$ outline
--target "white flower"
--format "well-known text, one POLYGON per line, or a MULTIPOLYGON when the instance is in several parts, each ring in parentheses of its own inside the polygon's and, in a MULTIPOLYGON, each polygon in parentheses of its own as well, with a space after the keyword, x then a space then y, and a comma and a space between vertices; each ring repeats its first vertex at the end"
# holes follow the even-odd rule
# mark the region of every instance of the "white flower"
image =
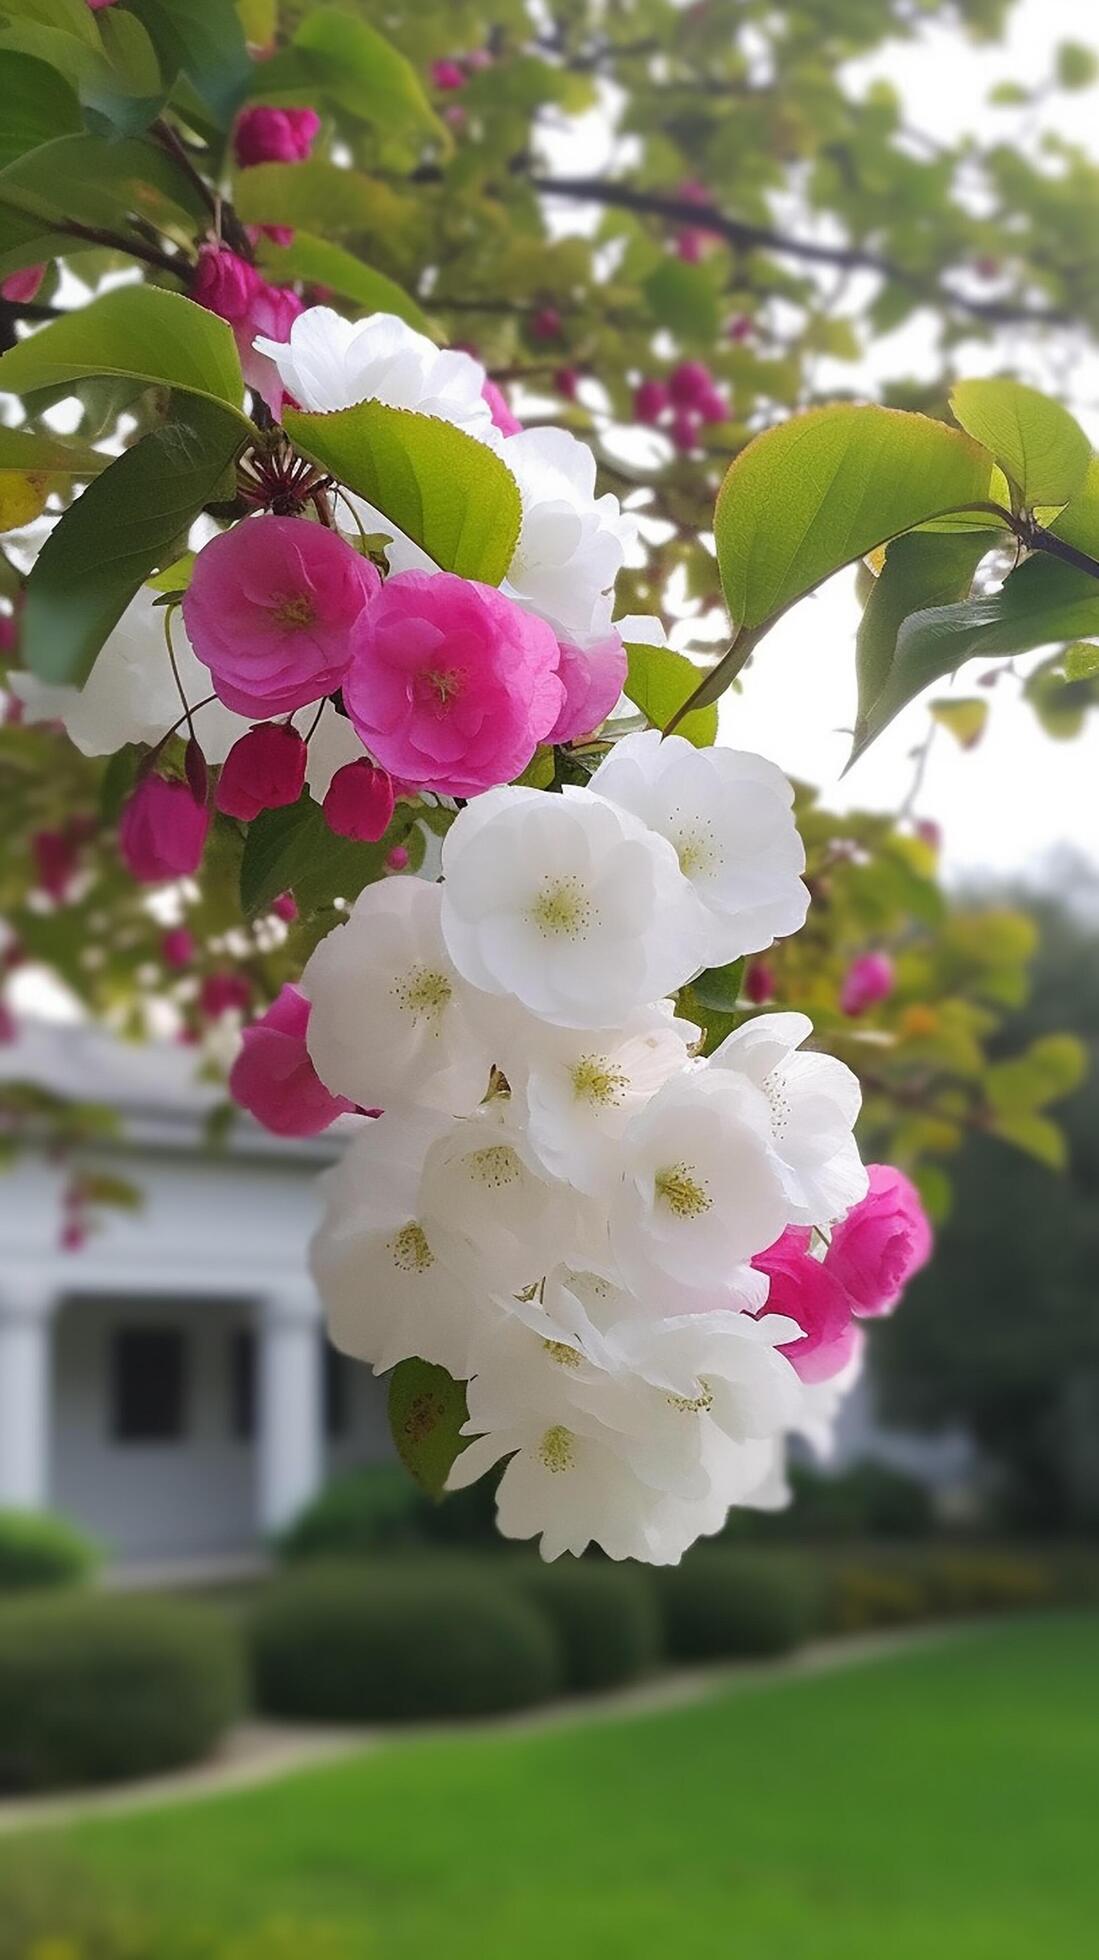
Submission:
POLYGON ((453 1241, 454 1256, 470 1283, 486 1296, 506 1297, 538 1284, 579 1230, 582 1200, 558 1184, 547 1181, 528 1160, 521 1132, 512 1120, 507 1097, 495 1097, 478 1112, 452 1128, 428 1152, 423 1175, 422 1204, 425 1218, 440 1225, 453 1241))
POLYGON ((449 1262, 446 1234, 419 1216, 422 1166, 429 1147, 450 1127, 452 1118, 417 1110, 406 1116, 386 1115, 369 1124, 325 1180, 326 1213, 312 1243, 311 1266, 325 1308, 330 1336, 336 1347, 382 1371, 413 1355, 441 1364, 458 1380, 468 1374, 471 1342, 480 1308, 449 1262))
MULTIPOLYGON (((129 743, 156 744, 182 718, 184 704, 172 668, 165 640, 163 608, 155 605, 155 591, 143 586, 106 639, 84 686, 49 686, 30 674, 13 673, 8 684, 23 704, 27 722, 61 721, 72 743, 87 756, 110 755, 129 743)), ((193 653, 178 609, 171 621, 172 643, 184 698, 193 711, 194 729, 209 762, 220 763, 238 738, 251 726, 250 720, 233 713, 210 695, 210 675, 193 653)))
POLYGON ((568 431, 552 427, 527 430, 508 438, 499 451, 519 486, 523 509, 520 533, 502 590, 558 628, 561 635, 584 647, 610 632, 611 592, 636 528, 612 494, 595 497, 596 463, 589 447, 568 431))
POLYGON ((300 986, 312 1003, 307 1040, 313 1063, 326 1087, 369 1108, 405 1108, 416 1102, 459 1115, 475 1108, 487 1091, 492 1060, 468 1016, 468 990, 450 960, 440 932, 441 888, 413 876, 372 882, 359 896, 346 923, 323 939, 307 963, 300 986))
POLYGON ((684 1066, 699 1032, 691 1023, 675 1018, 671 1001, 635 1009, 620 1028, 592 1031, 550 1028, 526 1018, 525 1064, 507 1070, 515 1106, 522 1112, 528 1146, 549 1173, 591 1194, 610 1192, 620 1175, 619 1143, 628 1121, 669 1077, 684 1066))
POLYGON ((862 1102, 858 1079, 844 1063, 828 1055, 795 1052, 813 1030, 809 1018, 796 1012, 758 1015, 731 1034, 710 1057, 707 1069, 736 1074, 755 1085, 768 1100, 773 1145, 789 1201, 788 1222, 822 1226, 840 1217, 866 1194, 869 1182, 852 1132, 862 1102))
POLYGON ((437 417, 484 439, 492 433, 491 413, 482 396, 485 370, 466 353, 443 350, 396 316, 376 312, 361 322, 351 322, 326 306, 308 308, 292 323, 288 344, 258 337, 253 345, 275 363, 285 389, 305 410, 334 411, 368 400, 437 417))
POLYGON ((568 789, 561 795, 505 786, 479 796, 460 813, 444 841, 443 933, 454 964, 467 980, 491 994, 514 997, 532 1013, 559 1025, 587 1028, 620 1026, 633 1009, 675 990, 699 965, 691 924, 693 898, 669 845, 626 813, 586 790, 568 789))
POLYGON ((702 917, 705 965, 718 966, 769 946, 775 938, 800 929, 810 900, 800 876, 805 864, 804 850, 792 817, 793 790, 781 772, 763 757, 722 747, 700 749, 678 736, 662 738, 657 730, 632 734, 618 741, 590 780, 592 789, 628 810, 672 843, 684 874, 696 893, 702 917))
POLYGON ((776 1240, 788 1219, 788 1201, 779 1166, 770 1147, 770 1111, 765 1095, 748 1080, 727 1072, 696 1069, 670 1079, 627 1128, 622 1145, 622 1181, 610 1204, 611 1250, 628 1285, 666 1312, 676 1311, 676 1288, 721 1291, 731 1284, 736 1267, 776 1240))

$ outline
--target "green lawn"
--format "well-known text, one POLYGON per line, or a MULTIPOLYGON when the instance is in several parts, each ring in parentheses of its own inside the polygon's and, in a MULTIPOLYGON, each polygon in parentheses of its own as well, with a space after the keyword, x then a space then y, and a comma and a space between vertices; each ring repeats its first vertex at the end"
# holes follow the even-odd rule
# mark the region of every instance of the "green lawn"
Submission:
MULTIPOLYGON (((1035 1953, 1071 1960, 1094 1953, 1099 1902, 1099 1620, 1080 1616, 1010 1623, 829 1675, 745 1688, 684 1711, 537 1735, 417 1742, 214 1802, 79 1826, 58 1845, 155 1912, 240 1929, 277 1916, 354 1928, 349 1951, 379 1960, 497 1960, 649 1960, 1032 1960, 1035 1953)), ((0 1903, 7 1862, 27 1854, 26 1837, 0 1850, 0 1903)))

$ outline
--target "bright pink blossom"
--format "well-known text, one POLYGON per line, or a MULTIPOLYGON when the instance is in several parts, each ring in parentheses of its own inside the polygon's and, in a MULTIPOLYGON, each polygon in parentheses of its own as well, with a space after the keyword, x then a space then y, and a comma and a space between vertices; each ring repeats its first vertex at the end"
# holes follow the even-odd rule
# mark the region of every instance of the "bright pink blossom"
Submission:
POLYGON ((193 964, 196 953, 196 945, 193 934, 185 926, 168 929, 164 934, 161 943, 162 957, 166 965, 176 970, 185 970, 193 964))
MULTIPOLYGON (((289 340, 293 322, 303 310, 303 301, 291 288, 272 285, 258 275, 245 319, 233 326, 245 382, 262 398, 273 415, 280 416, 286 393, 275 362, 255 348, 254 341, 258 335, 281 343, 289 340)), ((277 243, 288 244, 293 236, 293 231, 283 227, 268 227, 268 231, 277 243)))
POLYGON ((489 408, 494 426, 506 437, 522 432, 523 425, 512 412, 502 391, 491 379, 486 379, 482 388, 482 396, 489 408))
POLYGON ((296 987, 286 984, 264 1016, 244 1030, 242 1047, 229 1076, 229 1092, 238 1105, 250 1112, 265 1128, 281 1136, 312 1136, 327 1128, 339 1116, 355 1108, 347 1099, 334 1096, 322 1085, 310 1059, 305 1039, 311 1005, 296 987))
POLYGON ((633 404, 635 418, 640 422, 649 425, 657 423, 670 406, 670 398, 667 386, 659 380, 651 378, 641 382, 635 390, 633 404))
POLYGON ((290 892, 281 893, 272 903, 271 911, 280 921, 288 925, 294 923, 300 914, 296 901, 290 892))
POLYGON ((702 403, 714 387, 712 376, 705 364, 696 360, 688 360, 678 364, 669 377, 667 386, 670 398, 675 407, 692 409, 701 408, 702 403))
POLYGON ((886 953, 868 953, 854 958, 845 975, 840 989, 840 1007, 845 1014, 852 1017, 858 1016, 869 1007, 888 997, 894 986, 894 972, 892 960, 886 953))
POLYGON ((393 780, 386 770, 379 768, 365 756, 339 768, 333 776, 322 806, 326 822, 334 833, 360 842, 375 842, 383 836, 391 820, 395 804, 395 788, 393 780))
POLYGON ((825 1267, 847 1291, 856 1315, 871 1317, 887 1314, 895 1307, 909 1281, 929 1260, 933 1246, 933 1233, 917 1189, 903 1173, 890 1165, 868 1165, 869 1192, 833 1230, 825 1267))
POLYGON ((779 1314, 794 1320, 803 1330, 803 1337, 779 1348, 788 1357, 801 1379, 809 1384, 824 1381, 839 1373, 849 1363, 859 1344, 859 1333, 853 1322, 851 1301, 842 1285, 819 1259, 812 1257, 808 1249, 811 1235, 807 1228, 791 1227, 768 1249, 754 1258, 751 1265, 771 1279, 765 1313, 779 1314))
POLYGON ((208 243, 199 248, 192 286, 192 297, 199 304, 234 325, 246 321, 261 277, 250 263, 223 245, 208 243))
POLYGON ((452 91, 460 89, 465 85, 466 77, 464 70, 455 59, 436 59, 431 65, 431 78, 435 87, 441 91, 452 91))
POLYGON ((304 785, 308 752, 304 739, 292 726, 273 721, 254 726, 233 745, 221 769, 215 795, 219 812, 250 822, 264 810, 283 807, 298 802, 304 785))
POLYGON ((312 108, 281 108, 266 106, 256 106, 244 110, 239 117, 234 135, 234 146, 238 165, 247 167, 267 162, 291 163, 304 161, 309 155, 314 140, 320 128, 320 118, 312 108))
POLYGON ((199 1008, 202 1015, 207 1021, 216 1021, 229 1011, 246 1011, 251 999, 251 986, 245 974, 238 972, 215 972, 205 977, 202 983, 199 996, 199 1008))
POLYGON ((136 880, 150 883, 193 874, 201 863, 209 822, 209 810, 195 799, 188 784, 149 773, 139 783, 123 807, 119 828, 119 844, 124 861, 136 880))
POLYGON ((588 649, 583 649, 566 641, 559 642, 559 674, 565 698, 558 718, 546 739, 553 744, 574 740, 579 736, 591 734, 606 719, 621 695, 627 674, 628 658, 621 638, 614 632, 588 649))
POLYGON ((47 268, 46 263, 35 263, 10 274, 0 282, 0 298, 10 303, 18 305, 33 302, 42 284, 47 268))
POLYGON ((407 848, 403 846, 395 846, 388 854, 385 861, 385 868, 387 872, 396 874, 404 872, 408 869, 410 862, 410 854, 407 848))
POLYGON ((457 796, 471 796, 516 777, 558 719, 564 699, 557 641, 551 629, 493 587, 445 573, 406 572, 390 578, 364 618, 353 665, 343 685, 344 704, 361 739, 382 766, 411 785, 457 796))
POLYGON ((381 581, 375 568, 333 532, 302 518, 258 516, 218 535, 199 552, 183 605, 184 623, 198 658, 210 669, 214 688, 223 703, 238 713, 260 717, 290 713, 337 690, 347 673, 368 603, 379 593, 381 581))

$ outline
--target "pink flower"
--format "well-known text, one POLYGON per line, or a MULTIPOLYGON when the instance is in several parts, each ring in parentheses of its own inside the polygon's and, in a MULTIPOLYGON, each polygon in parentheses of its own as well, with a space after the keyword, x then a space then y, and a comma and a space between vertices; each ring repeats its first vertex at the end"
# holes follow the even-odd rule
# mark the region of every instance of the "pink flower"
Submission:
POLYGON ((793 1319, 804 1331, 803 1338, 780 1347, 804 1382, 813 1383, 830 1379, 847 1365, 859 1345, 859 1333, 852 1320, 852 1305, 844 1288, 823 1263, 809 1254, 810 1231, 792 1226, 772 1246, 752 1260, 752 1265, 770 1278, 770 1289, 764 1313, 776 1313, 793 1319))
POLYGON ((727 328, 727 337, 735 344, 742 343, 751 337, 754 331, 754 321, 750 315, 741 314, 733 317, 729 322, 727 328))
POLYGON ((579 372, 573 367, 564 367, 556 371, 553 378, 554 386, 563 399, 571 402, 576 399, 580 377, 579 372))
POLYGON ((347 711, 364 744, 385 768, 409 784, 456 796, 470 796, 515 778, 526 766, 562 711, 564 691, 558 675, 559 649, 552 630, 493 587, 450 574, 408 572, 391 577, 365 616, 353 665, 342 688, 347 711))
POLYGON ((672 403, 679 408, 698 409, 714 386, 709 369, 699 361, 689 360, 679 363, 668 378, 668 391, 672 403))
POLYGON ((77 854, 71 829, 67 826, 62 830, 48 830, 35 833, 31 840, 31 848, 36 868, 38 885, 45 894, 59 904, 65 899, 77 868, 77 854))
POLYGON ((348 670, 367 605, 381 589, 378 571, 333 532, 302 518, 262 516, 251 518, 216 537, 199 552, 183 605, 185 627, 198 658, 209 668, 218 698, 237 713, 262 717, 290 713, 337 690, 348 670))
MULTIPOLYGON (((0 613, 0 655, 9 655, 14 653, 18 647, 19 633, 18 621, 14 612, 0 613)), ((12 701, 17 697, 11 697, 12 701)))
POLYGON ((216 805, 220 812, 250 822, 264 810, 283 807, 298 802, 304 785, 308 751, 302 736, 290 725, 272 722, 254 726, 233 745, 221 769, 216 792, 216 805))
POLYGON ((889 996, 894 986, 894 965, 886 953, 868 953, 854 958, 845 975, 840 989, 840 1007, 845 1014, 852 1017, 858 1016, 868 1008, 889 996))
POLYGON ((285 892, 277 897, 272 903, 271 910, 275 917, 287 925, 292 924, 297 920, 299 913, 297 904, 291 892, 285 892))
POLYGON ((151 774, 143 778, 122 808, 119 829, 119 844, 124 861, 136 880, 150 883, 192 874, 201 863, 209 822, 207 807, 196 801, 187 783, 151 774))
POLYGON ((207 1021, 214 1021, 231 1011, 244 1011, 248 1007, 251 997, 251 986, 246 976, 237 972, 216 972, 209 975, 203 980, 199 996, 199 1008, 202 1015, 207 1021))
POLYGON ((639 384, 634 393, 633 405, 635 418, 642 423, 651 425, 657 423, 670 405, 670 396, 665 383, 655 379, 646 379, 639 384))
POLYGON ((462 67, 453 59, 439 59, 432 62, 430 71, 433 84, 439 91, 451 91, 460 89, 465 85, 466 77, 462 67))
POLYGON ((17 1039, 18 1027, 14 1014, 6 1002, 0 998, 0 1046, 11 1045, 17 1039))
POLYGON ((190 930, 184 927, 171 928, 164 933, 161 943, 162 957, 166 965, 176 970, 183 970, 192 966, 196 952, 196 946, 194 938, 190 930))
POLYGON ((387 872, 396 874, 406 871, 410 863, 410 854, 407 848, 403 846, 395 846, 388 854, 385 861, 385 868, 387 872))
POLYGON ((283 108, 256 106, 242 111, 233 137, 237 163, 243 167, 269 162, 291 163, 304 161, 309 155, 314 140, 320 128, 320 118, 312 108, 283 108))
POLYGON ((685 454, 695 449, 698 443, 702 420, 696 411, 686 408, 678 408, 673 416, 670 428, 671 440, 678 451, 685 454))
POLYGON ((697 405, 699 415, 704 423, 717 424, 727 420, 729 413, 729 403, 725 394, 717 386, 711 386, 701 397, 697 405))
POLYGON ((468 120, 466 109, 460 103, 452 103, 445 106, 442 112, 443 119, 451 129, 458 130, 464 128, 468 120))
POLYGON ((765 960, 754 960, 748 968, 743 985, 743 991, 748 1000, 755 1005, 765 1005, 775 998, 776 990, 776 982, 773 969, 765 960))
POLYGON ((696 228, 687 228, 679 232, 676 241, 676 254, 683 262, 691 264, 699 263, 704 255, 708 235, 696 228))
MULTIPOLYGON (((260 395, 273 415, 277 417, 281 414, 286 391, 274 361, 254 347, 255 338, 260 335, 279 342, 287 342, 294 321, 303 310, 303 301, 290 288, 274 286, 258 275, 246 316, 233 327, 246 384, 260 395)), ((292 230, 284 227, 266 228, 277 243, 288 244, 293 236, 292 230)))
POLYGON ((234 325, 247 320, 260 278, 255 267, 225 246, 210 243, 200 246, 192 286, 192 299, 234 325))
POLYGON ((918 839, 932 850, 937 852, 942 849, 943 833, 940 824, 933 819, 919 819, 915 826, 915 832, 918 839))
POLYGON ((327 1128, 336 1118, 356 1107, 345 1099, 334 1096, 320 1082, 309 1056, 305 1040, 311 1005, 294 985, 286 985, 266 1013, 243 1032, 243 1045, 229 1075, 229 1090, 234 1100, 273 1133, 287 1137, 315 1135, 327 1128))
POLYGON ((93 11, 99 11, 111 5, 115 4, 115 0, 87 0, 88 7, 93 11))
POLYGON ((383 836, 391 820, 395 804, 395 790, 393 780, 385 770, 377 767, 365 756, 339 768, 333 776, 322 806, 326 822, 334 833, 360 842, 375 842, 383 836))
POLYGON ((520 433, 524 425, 513 414, 501 389, 492 381, 486 378, 482 388, 482 397, 489 407, 493 424, 505 437, 520 433))
POLYGON ((562 743, 593 732, 609 714, 621 695, 628 669, 628 659, 625 647, 619 636, 613 633, 586 650, 565 641, 559 642, 559 677, 563 686, 565 698, 558 718, 546 739, 551 743, 562 743))
POLYGON ((37 263, 23 268, 10 274, 0 282, 0 297, 12 304, 24 304, 33 302, 42 284, 47 268, 45 263, 37 263))
POLYGON ((849 1294, 855 1314, 872 1317, 892 1312, 909 1281, 929 1260, 933 1247, 933 1233, 918 1192, 907 1176, 892 1166, 868 1165, 869 1185, 868 1193, 833 1230, 825 1266, 849 1294))
POLYGON ((552 306, 545 306, 536 311, 530 320, 530 333, 532 338, 539 341, 551 341, 560 339, 563 325, 562 317, 558 309, 552 306))

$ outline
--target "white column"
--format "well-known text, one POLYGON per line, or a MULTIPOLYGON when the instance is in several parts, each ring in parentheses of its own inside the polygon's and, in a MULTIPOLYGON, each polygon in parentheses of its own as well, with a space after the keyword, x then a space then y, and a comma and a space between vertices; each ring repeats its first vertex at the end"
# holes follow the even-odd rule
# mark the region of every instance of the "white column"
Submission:
POLYGON ((260 1303, 258 1389, 258 1496, 261 1527, 268 1532, 285 1526, 317 1492, 323 1473, 321 1324, 319 1303, 313 1290, 304 1284, 270 1294, 260 1303))
POLYGON ((31 1276, 22 1280, 18 1274, 5 1277, 0 1295, 0 1508, 39 1510, 48 1504, 49 1480, 52 1310, 56 1302, 53 1291, 31 1276))

